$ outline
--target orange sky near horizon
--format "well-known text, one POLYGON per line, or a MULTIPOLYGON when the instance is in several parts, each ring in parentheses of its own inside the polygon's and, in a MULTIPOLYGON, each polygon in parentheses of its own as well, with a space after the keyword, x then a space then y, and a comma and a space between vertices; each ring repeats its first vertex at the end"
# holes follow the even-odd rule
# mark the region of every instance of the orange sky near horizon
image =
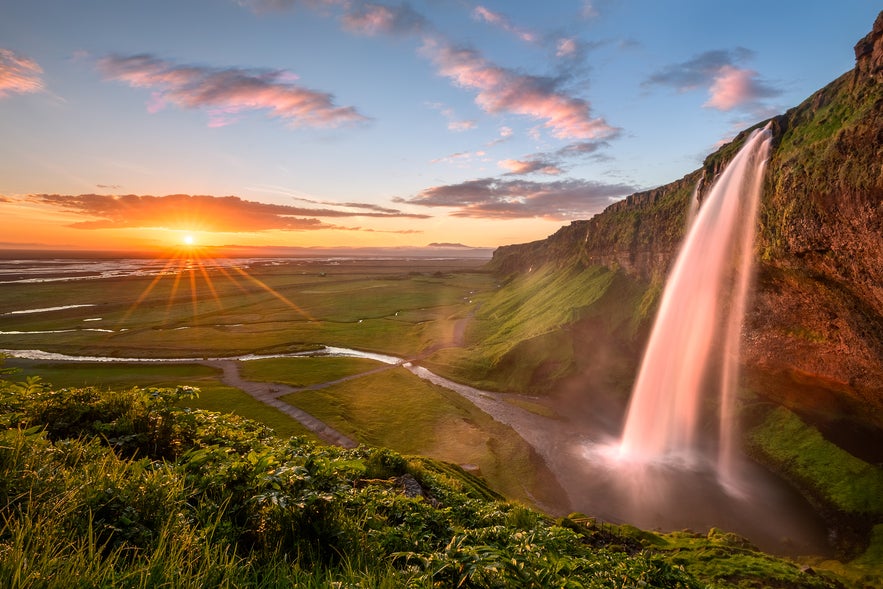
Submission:
MULTIPOLYGON (((66 249, 70 250, 151 252, 179 246, 190 236, 194 245, 216 247, 233 245, 255 247, 417 247, 435 243, 458 243, 474 247, 492 247, 544 238, 558 229, 563 222, 532 219, 515 219, 502 223, 470 218, 420 217, 405 220, 413 228, 405 229, 399 215, 384 217, 362 217, 356 213, 346 215, 344 219, 293 216, 278 207, 227 197, 201 197, 201 202, 192 202, 195 198, 181 195, 166 207, 158 206, 171 197, 149 197, 153 201, 146 204, 141 196, 114 211, 105 205, 92 207, 84 201, 78 211, 69 206, 57 206, 40 199, 41 194, 17 197, 1 196, 4 204, 4 228, 0 242, 2 249, 66 249)), ((108 196, 101 199, 118 200, 108 196)))

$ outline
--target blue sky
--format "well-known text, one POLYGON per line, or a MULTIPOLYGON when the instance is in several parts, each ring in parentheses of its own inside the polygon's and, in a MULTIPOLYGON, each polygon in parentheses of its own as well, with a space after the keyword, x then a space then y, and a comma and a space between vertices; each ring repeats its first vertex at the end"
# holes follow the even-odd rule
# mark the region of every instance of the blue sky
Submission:
POLYGON ((87 248, 152 247, 191 235, 203 244, 391 246, 447 242, 489 247, 543 238, 571 220, 587 218, 630 193, 672 181, 697 168, 705 156, 741 129, 793 106, 853 66, 853 45, 870 30, 879 7, 868 1, 757 2, 565 0, 551 2, 429 0, 387 4, 354 0, 190 0, 126 2, 107 0, 0 0, 0 209, 0 247, 23 245, 87 248))

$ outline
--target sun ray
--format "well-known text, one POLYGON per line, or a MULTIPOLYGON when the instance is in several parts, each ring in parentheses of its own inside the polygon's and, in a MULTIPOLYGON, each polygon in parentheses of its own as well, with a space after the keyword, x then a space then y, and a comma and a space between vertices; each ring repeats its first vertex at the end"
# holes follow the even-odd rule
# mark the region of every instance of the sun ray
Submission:
POLYGON ((170 268, 174 265, 177 260, 174 257, 169 259, 169 260, 158 274, 144 290, 126 312, 116 325, 117 329, 121 328, 128 320, 134 312, 149 295, 157 285, 167 274, 170 268))
POLYGON ((199 314, 198 313, 198 295, 196 281, 196 272, 192 264, 186 269, 189 275, 189 279, 191 298, 192 311, 194 326, 198 323, 199 314))
MULTIPOLYGON (((198 267, 202 275, 204 281, 209 289, 211 294, 217 305, 217 310, 221 311, 224 307, 220 297, 208 272, 201 258, 199 258, 198 267)), ((220 265, 216 265, 215 268, 220 269, 220 265)))
POLYGON ((178 290, 183 271, 184 263, 184 259, 180 258, 178 260, 178 269, 175 275, 174 279, 167 303, 163 323, 165 326, 168 322, 174 300, 178 290))
POLYGON ((316 319, 296 304, 274 289, 259 279, 249 274, 244 270, 238 266, 234 266, 234 270, 272 295, 281 301, 307 319, 311 321, 316 319))

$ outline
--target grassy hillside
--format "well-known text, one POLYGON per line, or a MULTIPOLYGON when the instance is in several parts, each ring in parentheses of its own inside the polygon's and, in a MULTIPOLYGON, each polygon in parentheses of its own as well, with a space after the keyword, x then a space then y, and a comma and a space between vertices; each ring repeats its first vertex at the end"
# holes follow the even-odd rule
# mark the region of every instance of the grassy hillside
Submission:
POLYGON ((833 574, 809 572, 797 564, 756 552, 744 540, 715 530, 706 536, 682 533, 662 535, 602 523, 577 515, 555 521, 514 503, 501 501, 481 480, 447 464, 368 447, 349 450, 318 446, 299 438, 279 439, 263 426, 233 416, 181 408, 178 403, 196 392, 188 388, 101 392, 91 388, 57 389, 32 378, 23 384, 0 380, 0 585, 7 587, 545 587, 754 587, 764 585, 823 588, 841 586, 833 574))
POLYGON ((513 275, 494 292, 481 295, 475 300, 477 306, 471 318, 464 347, 445 349, 420 362, 434 370, 487 389, 533 393, 549 393, 561 380, 579 373, 585 364, 591 362, 593 354, 602 352, 599 339, 589 346, 582 345, 580 334, 586 331, 595 332, 599 338, 614 336, 619 342, 610 341, 613 348, 633 340, 638 330, 645 322, 652 306, 646 299, 656 296, 644 284, 629 277, 625 273, 600 266, 572 265, 562 268, 547 264, 524 274, 513 275))

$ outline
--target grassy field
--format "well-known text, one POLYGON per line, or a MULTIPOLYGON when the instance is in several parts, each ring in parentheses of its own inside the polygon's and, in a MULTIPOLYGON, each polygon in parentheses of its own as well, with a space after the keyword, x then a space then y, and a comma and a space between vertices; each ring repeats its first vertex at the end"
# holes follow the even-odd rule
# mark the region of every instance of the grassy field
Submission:
POLYGON ((276 265, 254 265, 248 268, 185 269, 171 274, 63 282, 0 284, 0 348, 45 350, 71 354, 150 357, 228 355, 267 351, 291 351, 329 345, 361 348, 401 355, 412 354, 450 338, 454 319, 468 312, 471 293, 493 289, 494 277, 477 270, 475 261, 359 261, 327 263, 296 260, 276 265), (18 311, 73 305, 89 305, 39 313, 10 313, 18 311))
POLYGON ((531 448, 509 427, 499 423, 457 394, 423 380, 400 366, 318 390, 303 391, 286 395, 283 400, 304 410, 361 442, 392 449, 405 454, 418 454, 478 469, 494 489, 508 497, 520 499, 530 503, 554 500, 555 490, 544 487, 536 457, 531 448))
POLYGON ((240 374, 247 380, 285 384, 296 387, 305 387, 332 381, 351 376, 371 371, 387 366, 372 360, 361 358, 337 357, 315 357, 305 356, 303 357, 263 359, 243 362, 240 368, 240 374))

